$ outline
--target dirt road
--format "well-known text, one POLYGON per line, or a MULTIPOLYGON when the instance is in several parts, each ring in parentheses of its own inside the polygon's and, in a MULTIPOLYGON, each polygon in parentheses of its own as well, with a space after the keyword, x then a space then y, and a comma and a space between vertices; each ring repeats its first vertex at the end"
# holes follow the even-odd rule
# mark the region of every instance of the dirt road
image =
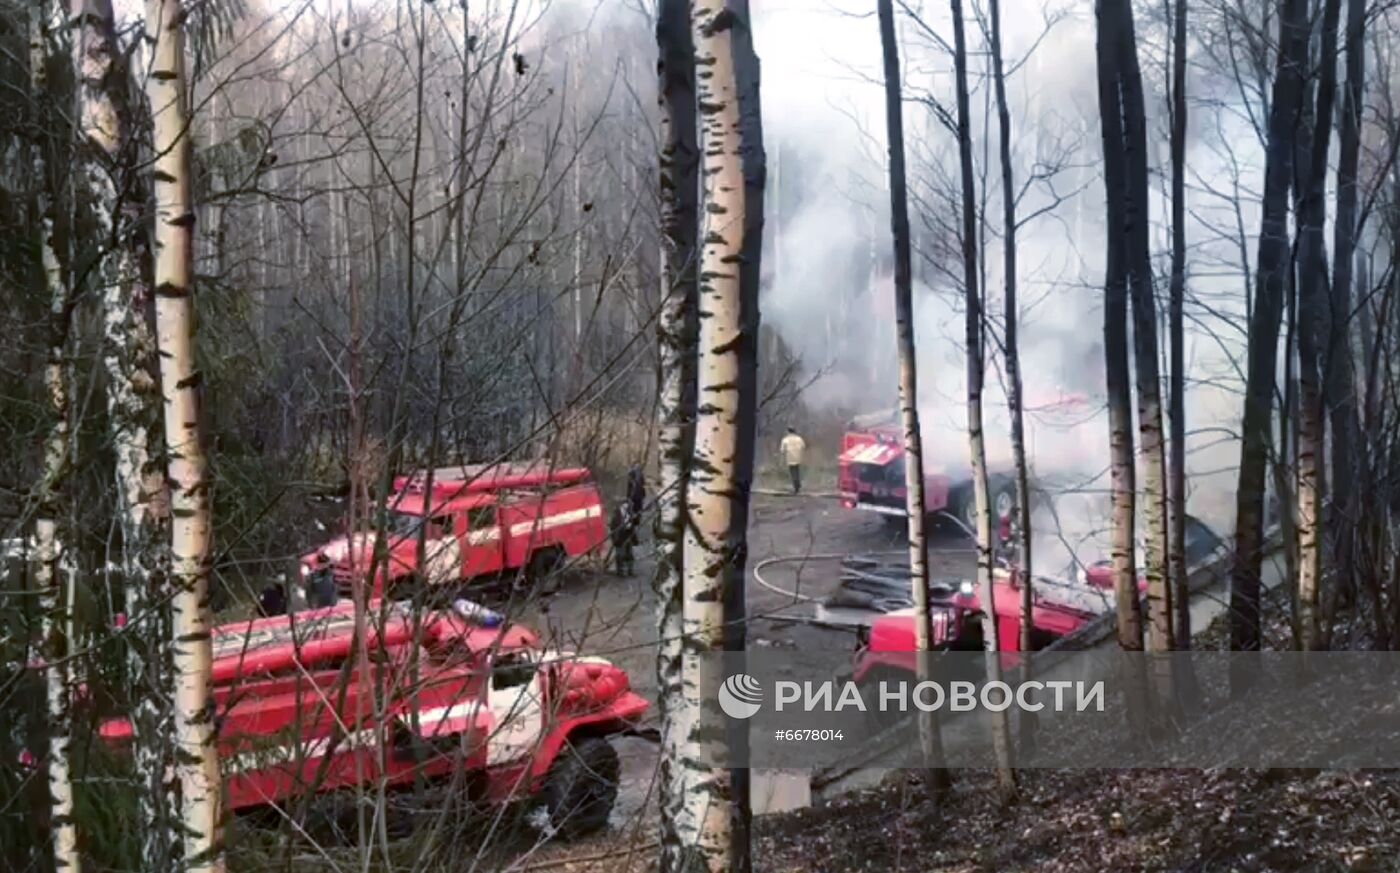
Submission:
MULTIPOLYGON (((520 613, 520 620, 535 625, 563 648, 605 657, 626 669, 639 693, 655 701, 655 598, 651 588, 654 561, 649 538, 638 551, 637 574, 627 579, 608 573, 580 574, 520 613)), ((903 533, 876 514, 846 510, 834 499, 815 497, 757 496, 753 500, 749 540, 749 567, 771 557, 798 557, 901 549, 903 533)), ((753 583, 751 578, 746 591, 749 615, 748 638, 751 650, 769 647, 831 651, 853 647, 851 634, 819 628, 800 621, 811 612, 811 606, 753 583)), ((645 739, 628 738, 617 741, 623 764, 621 792, 612 822, 616 829, 635 822, 651 805, 657 748, 645 739)), ((838 561, 814 558, 785 565, 766 574, 779 588, 819 598, 834 591, 840 581, 838 561)), ((931 543, 932 572, 936 575, 970 575, 973 571, 972 555, 955 531, 937 531, 931 543)))

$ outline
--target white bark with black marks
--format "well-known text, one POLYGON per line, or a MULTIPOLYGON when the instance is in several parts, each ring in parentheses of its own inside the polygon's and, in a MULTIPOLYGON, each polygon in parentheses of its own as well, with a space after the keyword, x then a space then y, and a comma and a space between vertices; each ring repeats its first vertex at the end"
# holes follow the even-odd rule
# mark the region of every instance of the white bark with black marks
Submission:
POLYGON ((684 653, 682 676, 683 706, 675 719, 684 739, 674 775, 676 791, 686 799, 675 822, 684 853, 680 870, 730 871, 743 852, 734 844, 732 820, 735 810, 731 771, 715 764, 726 726, 715 699, 722 678, 717 661, 702 656, 724 650, 727 567, 744 545, 731 524, 739 494, 736 459, 739 452, 741 307, 740 267, 746 211, 739 94, 735 62, 735 17, 722 0, 695 0, 692 9, 701 163, 701 212, 698 303, 699 323, 695 442, 686 494, 688 518, 684 540, 683 603, 684 653))
POLYGON ((657 697, 662 726, 657 779, 663 871, 679 870, 683 854, 682 837, 676 826, 686 800, 674 777, 684 739, 679 730, 682 695, 683 604, 682 589, 687 484, 695 414, 696 282, 696 237, 698 220, 695 74, 689 0, 661 0, 656 29, 661 130, 660 179, 663 250, 661 254, 661 308, 658 319, 660 366, 658 416, 657 565, 654 585, 657 598, 657 697))
POLYGON ((71 586, 64 584, 63 547, 59 529, 65 480, 70 470, 70 388, 66 352, 71 303, 59 256, 57 176, 50 165, 47 135, 52 126, 52 100, 48 71, 51 60, 49 46, 60 24, 61 6, 41 0, 30 9, 29 55, 32 97, 39 139, 33 146, 32 168, 37 186, 37 239, 43 295, 49 303, 43 381, 48 403, 48 431, 44 439, 41 472, 36 494, 34 586, 42 599, 42 656, 46 693, 46 724, 48 732, 47 780, 51 821, 50 828, 55 869, 64 873, 78 873, 81 869, 74 809, 70 654, 72 618, 71 586))
POLYGON ((223 871, 220 774, 213 720, 211 622, 209 587, 212 524, 208 467, 201 435, 200 375, 196 368, 194 339, 193 234, 195 218, 190 194, 191 148, 181 0, 148 0, 146 11, 146 35, 152 45, 150 70, 144 81, 152 120, 156 158, 153 175, 156 216, 153 235, 156 319, 172 517, 171 561, 173 653, 177 766, 181 792, 185 869, 194 873, 223 871))
POLYGON ((74 66, 78 73, 79 177, 89 199, 98 239, 105 248, 98 271, 103 299, 103 358, 107 373, 107 402, 122 539, 121 565, 126 586, 128 695, 133 711, 135 769, 143 785, 137 799, 143 870, 166 870, 172 862, 175 824, 179 819, 167 719, 171 694, 168 661, 169 624, 163 587, 165 547, 161 541, 166 511, 165 479, 159 464, 160 402, 155 341, 145 316, 151 293, 142 275, 138 253, 147 236, 128 215, 139 210, 139 190, 134 180, 136 161, 125 62, 117 40, 111 0, 71 0, 74 66))

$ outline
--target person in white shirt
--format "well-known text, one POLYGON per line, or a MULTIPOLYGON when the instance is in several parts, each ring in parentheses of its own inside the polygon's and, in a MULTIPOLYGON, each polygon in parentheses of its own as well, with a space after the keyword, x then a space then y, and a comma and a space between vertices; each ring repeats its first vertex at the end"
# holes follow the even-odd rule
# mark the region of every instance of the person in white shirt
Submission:
POLYGON ((784 461, 788 468, 792 484, 793 494, 799 494, 801 489, 801 468, 805 447, 805 442, 796 432, 794 428, 789 427, 786 434, 780 444, 780 451, 784 461))

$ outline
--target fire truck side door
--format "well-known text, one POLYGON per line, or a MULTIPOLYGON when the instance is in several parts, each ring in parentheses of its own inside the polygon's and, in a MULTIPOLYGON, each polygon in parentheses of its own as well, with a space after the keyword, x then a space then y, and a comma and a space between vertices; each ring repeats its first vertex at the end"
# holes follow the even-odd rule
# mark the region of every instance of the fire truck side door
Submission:
POLYGON ((459 517, 459 523, 465 526, 462 537, 464 558, 464 576, 468 578, 499 572, 503 565, 503 551, 504 545, 497 504, 492 503, 469 509, 459 517))

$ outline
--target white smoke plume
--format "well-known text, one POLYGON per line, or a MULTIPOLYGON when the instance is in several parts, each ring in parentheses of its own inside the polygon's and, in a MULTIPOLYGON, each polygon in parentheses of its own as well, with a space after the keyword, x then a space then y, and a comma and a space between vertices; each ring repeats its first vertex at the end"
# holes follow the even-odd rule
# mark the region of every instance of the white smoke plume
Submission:
MULTIPOLYGON (((769 196, 764 317, 820 376, 805 398, 810 405, 868 412, 893 406, 896 396, 892 286, 878 34, 873 17, 850 17, 840 4, 760 6, 756 27, 764 60, 764 108, 773 188, 769 196)), ((1018 231, 1021 350, 1031 467, 1042 487, 1060 492, 1051 514, 1038 513, 1037 525, 1056 527, 1036 536, 1042 569, 1053 570, 1067 563, 1066 540, 1096 539, 1107 528, 1108 446, 1102 343, 1103 209, 1092 19, 1082 15, 1063 19, 1008 84, 1015 134, 1014 156, 1018 181, 1039 173, 1053 178, 1029 182, 1017 208, 1023 218, 1045 210, 1018 231)), ((1221 239, 1204 222, 1231 205, 1194 194, 1187 338, 1188 510, 1223 535, 1232 529, 1242 388, 1244 283, 1236 240, 1221 239)), ((915 261, 921 417, 927 458, 950 471, 966 470, 968 460, 963 313, 955 252, 944 241, 942 254, 915 261)), ((906 101, 905 120, 915 238, 925 254, 939 248, 940 228, 957 227, 948 193, 957 194, 954 138, 914 102, 906 101)), ((979 79, 973 99, 977 160, 986 167, 985 297, 997 333, 1000 329, 1003 280, 995 116, 987 128, 987 82, 979 79)), ((1213 146, 1227 138, 1245 164, 1247 187, 1262 170, 1262 153, 1237 115, 1218 111, 1200 122, 1187 159, 1198 185, 1230 189, 1213 146)), ((996 344, 990 343, 984 414, 991 466, 1010 469, 1009 422, 996 344)), ((947 59, 923 51, 905 28, 903 49, 910 92, 929 88, 947 106, 953 105, 947 59)), ((1153 243, 1159 269, 1160 346, 1165 359, 1167 204, 1159 184, 1167 168, 1164 132, 1154 163, 1153 243)), ((1008 59, 1019 58, 1035 43, 1044 25, 1037 15, 1009 16, 1005 38, 1008 59)), ((1256 206, 1245 204, 1244 226, 1254 231, 1256 206)), ((1161 97, 1148 94, 1151 111, 1161 113, 1161 97)), ((1161 118, 1149 118, 1154 135, 1166 129, 1161 118)), ((969 41, 980 43, 975 23, 969 22, 969 41)))

